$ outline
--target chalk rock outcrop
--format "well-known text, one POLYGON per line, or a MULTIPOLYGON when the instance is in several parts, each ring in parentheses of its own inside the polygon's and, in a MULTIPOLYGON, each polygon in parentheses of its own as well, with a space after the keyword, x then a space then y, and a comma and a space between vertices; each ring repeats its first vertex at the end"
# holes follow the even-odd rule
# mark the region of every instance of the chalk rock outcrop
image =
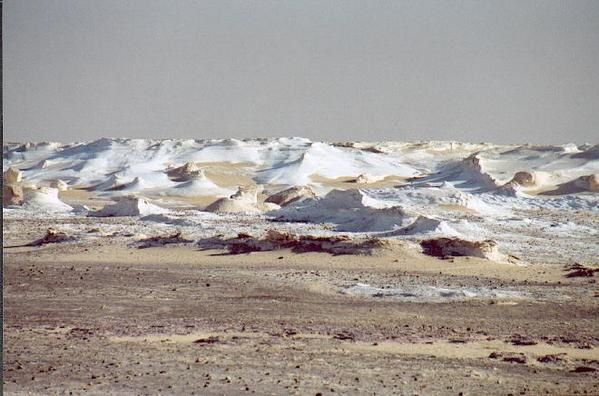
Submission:
POLYGON ((503 261, 503 255, 499 252, 497 242, 492 240, 476 241, 471 241, 458 238, 436 238, 422 241, 421 246, 425 254, 438 257, 459 256, 468 256, 484 258, 499 261, 503 261))
POLYGON ((18 184, 3 184, 3 206, 16 205, 22 205, 24 197, 22 187, 18 184))
POLYGON ((237 192, 229 197, 222 198, 217 200, 204 209, 209 212, 222 213, 232 213, 251 212, 256 213, 264 211, 259 206, 257 197, 258 189, 254 187, 239 187, 237 192))
POLYGON ((115 204, 106 206, 98 211, 88 213, 88 216, 95 217, 110 217, 133 216, 146 216, 154 214, 160 214, 167 213, 168 209, 163 208, 153 204, 143 197, 131 196, 123 196, 115 204))
POLYGON ((309 198, 313 198, 317 196, 312 189, 308 186, 295 186, 288 189, 279 192, 268 197, 265 202, 269 203, 273 203, 278 205, 282 207, 286 206, 293 202, 309 198))
POLYGON ((3 175, 4 183, 7 184, 12 184, 19 183, 21 182, 23 177, 23 173, 19 170, 17 168, 11 167, 5 171, 3 175))

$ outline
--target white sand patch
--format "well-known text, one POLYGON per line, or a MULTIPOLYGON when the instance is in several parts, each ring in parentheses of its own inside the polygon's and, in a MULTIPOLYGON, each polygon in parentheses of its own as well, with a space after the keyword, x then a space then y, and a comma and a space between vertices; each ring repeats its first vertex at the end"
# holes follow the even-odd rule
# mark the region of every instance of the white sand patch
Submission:
POLYGON ((460 300, 471 299, 521 299, 525 297, 526 293, 517 291, 509 290, 492 289, 480 287, 457 288, 441 287, 425 285, 414 285, 395 286, 377 287, 362 283, 357 283, 340 289, 340 293, 356 296, 393 299, 418 302, 460 300))

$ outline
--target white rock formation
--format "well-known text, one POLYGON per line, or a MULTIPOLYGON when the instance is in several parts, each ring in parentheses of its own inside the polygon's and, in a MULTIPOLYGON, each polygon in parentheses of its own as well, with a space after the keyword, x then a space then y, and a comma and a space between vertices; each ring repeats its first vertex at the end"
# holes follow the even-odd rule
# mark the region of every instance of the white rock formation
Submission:
POLYGON ((23 207, 30 210, 33 210, 49 212, 69 212, 73 210, 71 206, 61 201, 58 197, 58 189, 49 187, 43 187, 36 190, 29 190, 25 192, 23 207))
POLYGON ((12 184, 19 183, 21 182, 23 177, 23 173, 19 170, 17 168, 11 167, 5 171, 3 175, 4 183, 7 184, 12 184))
POLYGON ((237 213, 246 212, 255 213, 262 212, 262 209, 259 207, 257 198, 258 190, 254 187, 239 187, 237 192, 229 197, 219 199, 208 206, 205 210, 209 212, 222 213, 237 213))
POLYGON ((308 186, 295 186, 288 189, 279 192, 268 197, 265 201, 267 203, 273 203, 278 205, 282 207, 286 206, 293 202, 310 198, 316 197, 316 195, 312 189, 308 186))
POLYGON ((132 196, 123 196, 114 204, 105 206, 105 207, 98 211, 88 213, 88 216, 95 217, 109 217, 132 216, 145 216, 155 214, 169 213, 169 210, 158 206, 151 203, 146 199, 142 197, 132 196))

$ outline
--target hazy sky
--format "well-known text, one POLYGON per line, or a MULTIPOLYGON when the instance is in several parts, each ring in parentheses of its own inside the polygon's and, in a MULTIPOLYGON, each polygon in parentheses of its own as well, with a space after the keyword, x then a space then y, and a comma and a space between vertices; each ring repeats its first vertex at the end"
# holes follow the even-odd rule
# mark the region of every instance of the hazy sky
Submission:
POLYGON ((318 140, 384 140, 446 139, 476 141, 557 143, 570 142, 599 142, 599 0, 388 1, 317 1, 53 0, 4 0, 3 16, 4 108, 4 140, 87 140, 105 136, 206 138, 210 137, 303 136, 318 140))

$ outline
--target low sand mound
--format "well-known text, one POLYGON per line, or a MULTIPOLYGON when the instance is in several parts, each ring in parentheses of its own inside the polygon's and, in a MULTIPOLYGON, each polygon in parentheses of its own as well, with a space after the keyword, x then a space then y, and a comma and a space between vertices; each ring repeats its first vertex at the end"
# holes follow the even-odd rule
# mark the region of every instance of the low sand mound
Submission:
POLYGON ((248 212, 252 213, 262 212, 263 210, 259 207, 257 197, 258 189, 254 187, 239 187, 237 192, 229 197, 219 199, 208 206, 205 210, 209 212, 222 213, 237 213, 248 212))
POLYGON ((22 186, 18 184, 3 184, 3 206, 16 205, 21 205, 24 199, 22 186))
POLYGON ((106 206, 102 209, 98 211, 88 213, 88 216, 95 217, 110 217, 133 216, 145 216, 153 214, 160 214, 167 213, 168 209, 160 207, 149 202, 145 198, 133 196, 126 196, 120 198, 115 204, 106 206))
POLYGON ((258 238, 247 234, 239 234, 237 237, 228 239, 221 237, 210 238, 199 241, 200 248, 209 249, 226 249, 232 254, 237 254, 261 251, 269 251, 285 249, 291 249, 294 253, 315 252, 324 252, 337 255, 345 254, 372 255, 382 251, 390 249, 394 246, 392 241, 384 240, 376 238, 360 239, 352 239, 351 237, 343 235, 339 236, 324 236, 320 237, 312 236, 303 236, 274 230, 270 230, 263 236, 258 238))
POLYGON ((23 174, 19 169, 13 167, 9 167, 3 174, 3 179, 5 184, 14 184, 22 182, 23 174))
POLYGON ((50 212, 68 212, 73 210, 73 208, 60 200, 58 197, 58 189, 49 187, 42 187, 39 189, 26 191, 24 199, 23 207, 29 210, 45 211, 50 212))
POLYGON ((493 240, 475 241, 470 241, 458 238, 437 238, 422 241, 421 245, 425 254, 437 257, 466 256, 477 257, 498 261, 502 261, 506 258, 499 252, 497 243, 493 240))
POLYGON ((278 205, 282 207, 286 206, 294 202, 310 198, 314 198, 317 196, 312 189, 308 186, 295 186, 288 189, 279 192, 268 197, 265 202, 269 203, 273 203, 278 205))
POLYGON ((389 231, 405 225, 410 218, 400 206, 382 207, 380 202, 368 196, 361 190, 333 190, 323 197, 314 198, 294 203, 278 211, 268 213, 281 221, 293 221, 317 223, 329 223, 334 224, 337 231, 357 232, 380 231, 389 231))
POLYGON ((204 174, 202 169, 195 163, 190 161, 186 163, 182 166, 167 170, 167 175, 175 181, 185 181, 190 180, 194 178, 200 177, 204 174))

